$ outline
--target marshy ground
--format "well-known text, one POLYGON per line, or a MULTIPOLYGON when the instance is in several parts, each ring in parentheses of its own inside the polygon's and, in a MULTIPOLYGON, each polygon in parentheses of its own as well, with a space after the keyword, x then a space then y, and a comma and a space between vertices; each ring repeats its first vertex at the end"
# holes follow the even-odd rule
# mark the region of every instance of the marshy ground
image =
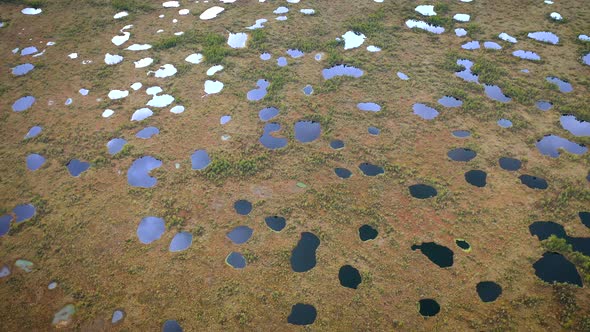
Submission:
POLYGON ((590 119, 590 46, 590 8, 586 1, 492 0, 418 2, 406 0, 317 1, 239 0, 232 3, 181 0, 178 7, 163 7, 163 0, 0 0, 0 126, 0 215, 0 331, 46 331, 54 329, 101 331, 160 331, 167 320, 175 320, 186 331, 276 330, 366 331, 523 331, 590 330, 590 259, 588 255, 590 195, 590 134, 584 129, 590 119), (573 267, 581 282, 551 284, 539 279, 533 266, 547 253, 560 253, 573 267), (134 161, 147 156, 162 163, 148 174, 157 182, 148 188, 132 185, 127 176, 134 161), (157 239, 146 243, 138 237, 138 224, 150 215, 165 223, 157 239), (342 64, 362 70, 362 76, 325 79, 321 71, 342 64), (174 100, 164 107, 151 107, 146 89, 157 85, 174 100), (562 226, 542 239, 528 228, 537 221, 552 221, 562 226), (316 259, 293 265, 294 249, 307 240, 317 249, 303 250, 316 259), (193 242, 186 250, 170 253, 169 244, 180 231, 193 242), (459 78, 464 59, 470 60, 479 84, 459 78), (535 41, 528 33, 549 31, 560 37, 557 44, 535 41), (341 38, 349 31, 366 36, 360 46, 349 48, 341 38), (438 34, 406 26, 412 18, 445 30, 438 34), (562 138, 557 147, 550 144, 547 156, 536 144, 548 134, 562 138), (247 33, 245 48, 228 46, 229 33, 247 33), (54 314, 72 304, 76 314, 54 324, 54 314), (127 141, 119 152, 111 156, 106 144, 117 137, 127 141), (228 232, 247 225, 245 242, 229 239, 228 232), (291 317, 292 310, 317 311, 313 321, 291 317), (556 77, 572 85, 572 92, 563 92, 546 78, 556 77), (226 9, 211 20, 199 16, 214 5, 226 9), (135 136, 146 127, 158 127, 159 133, 146 140, 135 136), (445 107, 437 101, 447 95, 463 102, 457 107, 445 107), (259 141, 267 129, 273 143, 282 147, 271 150, 259 141), (526 60, 513 55, 518 50, 534 52, 541 60, 526 60), (271 120, 261 120, 260 110, 273 107, 279 111, 271 120), (501 88, 500 101, 488 98, 486 85, 501 88), (423 16, 415 6, 434 5, 435 16, 423 16), (36 101, 23 111, 16 101, 30 95, 36 101), (114 66, 104 63, 106 53, 125 58, 114 66), (112 90, 128 91, 126 98, 110 99, 112 90), (135 61, 150 57, 154 63, 137 69, 135 61), (268 20, 261 29, 247 29, 261 17, 268 20), (478 40, 482 47, 468 51, 461 45, 478 40), (118 46, 111 39, 130 33, 129 40, 118 46), (125 50, 133 44, 150 44, 149 50, 125 50), (184 60, 193 53, 203 57, 197 65, 184 60), (24 138, 35 125, 43 128, 36 137, 24 138), (246 266, 237 270, 225 262, 233 251, 232 261, 246 266), (469 23, 452 19, 458 13, 470 14, 469 23), (222 82, 209 84, 218 93, 204 93, 206 80, 222 82), (136 113, 144 120, 130 121, 136 110, 147 107, 151 111, 136 113), (124 311, 124 318, 112 325, 114 311, 124 311), (21 204, 32 204, 36 212, 24 222, 28 209, 21 204), (516 44, 498 38, 503 32, 516 38, 516 44), (240 199, 251 203, 251 210, 235 206, 240 199), (23 14, 25 7, 42 9, 34 15, 23 14), (550 101, 551 109, 542 111, 537 102, 550 101), (432 246, 440 256, 432 259, 425 251, 432 246), (457 130, 470 131, 465 139, 452 135, 457 130), (484 48, 485 41, 497 43, 502 49, 484 48), (320 126, 299 129, 300 120, 320 126), (207 75, 213 65, 223 65, 223 70, 207 75), (466 161, 456 161, 451 151, 459 151, 466 161), (333 140, 342 140, 344 148, 331 148, 333 140), (289 56, 288 49, 300 50, 304 56, 289 56), (73 177, 67 165, 84 171, 73 177), (550 18, 553 11, 563 16, 561 21, 550 18), (124 10, 129 15, 116 19, 112 16, 124 10), (467 36, 456 36, 457 28, 464 28, 467 36), (265 61, 259 56, 267 51, 272 57, 265 61), (484 287, 494 294, 477 295, 484 287), (344 266, 352 275, 339 276, 344 266), (35 45, 34 55, 22 51, 35 45), (314 9, 312 16, 300 9, 314 9))

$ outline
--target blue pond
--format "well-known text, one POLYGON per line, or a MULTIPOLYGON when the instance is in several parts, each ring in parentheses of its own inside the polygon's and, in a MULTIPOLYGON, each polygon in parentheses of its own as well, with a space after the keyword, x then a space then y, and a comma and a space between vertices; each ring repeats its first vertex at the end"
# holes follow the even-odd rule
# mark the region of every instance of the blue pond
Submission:
POLYGON ((364 73, 362 70, 352 66, 342 65, 337 65, 330 68, 322 70, 322 74, 325 79, 331 79, 335 77, 344 76, 348 76, 352 77, 357 78, 361 77, 364 73))
POLYGON ((25 135, 24 139, 28 139, 33 138, 39 135, 42 131, 42 127, 38 126, 33 126, 33 128, 32 126, 26 135, 25 135))
POLYGON ((267 52, 260 54, 260 59, 264 61, 270 60, 272 56, 270 53, 265 53, 267 52))
POLYGON ((461 107, 463 103, 462 101, 454 97, 450 96, 444 96, 438 100, 438 103, 448 108, 454 108, 461 107))
POLYGON ((521 50, 517 50, 512 53, 513 55, 514 56, 522 59, 535 61, 539 61, 542 59, 541 58, 537 53, 530 51, 521 50))
POLYGON ((564 93, 568 93, 573 91, 573 89, 572 85, 568 82, 556 77, 548 76, 550 77, 546 77, 546 81, 547 81, 557 86, 560 92, 564 93))
POLYGON ((588 148, 584 146, 574 142, 568 140, 559 136, 553 135, 545 135, 541 140, 537 141, 536 145, 539 150, 541 154, 555 158, 559 157, 560 153, 559 149, 563 149, 570 153, 579 155, 583 154, 587 152, 588 148))
POLYGON ((248 241, 251 237, 253 233, 253 229, 247 226, 239 226, 234 228, 234 229, 227 233, 227 237, 235 244, 242 244, 248 241))
POLYGON ((485 187, 487 183, 486 178, 487 180, 487 175, 488 174, 483 171, 479 170, 471 170, 467 172, 466 172, 464 176, 466 181, 470 184, 476 187, 485 187))
POLYGON ((512 127, 513 124, 512 123, 510 120, 502 118, 503 119, 498 120, 497 123, 501 128, 508 128, 512 127))
POLYGON ((313 94, 314 90, 312 86, 310 85, 306 85, 308 86, 305 86, 302 90, 304 94, 309 96, 309 95, 313 94))
POLYGON ((192 166, 191 166, 193 170, 202 170, 206 168, 211 162, 211 160, 208 154, 205 150, 196 150, 191 156, 191 162, 192 166))
POLYGON ((27 168, 32 171, 38 170, 45 162, 47 160, 42 156, 38 154, 31 154, 27 156, 26 161, 27 168))
POLYGON ((153 216, 149 216, 143 218, 140 222, 137 229, 137 235, 141 243, 145 244, 149 244, 161 238, 166 229, 164 219, 153 216))
POLYGON ((265 222, 268 227, 272 230, 276 232, 279 232, 283 230, 286 226, 286 220, 284 217, 276 216, 270 216, 265 218, 265 222))
POLYGON ((256 82, 258 88, 252 90, 247 93, 247 99, 251 101, 256 101, 260 100, 265 97, 267 93, 267 89, 270 84, 267 80, 261 79, 260 79, 256 82))
POLYGON ((12 106, 13 111, 16 112, 21 112, 28 109, 29 108, 35 103, 36 99, 32 96, 24 96, 15 101, 15 102, 12 106))
POLYGON ((17 65, 16 67, 12 68, 12 74, 16 76, 21 76, 26 74, 32 70, 34 69, 34 65, 33 65, 29 63, 24 63, 26 64, 17 65))
POLYGON ((13 218, 11 215, 7 214, 0 216, 0 237, 6 234, 7 234, 10 229, 11 223, 13 218))
POLYGON ((375 136, 379 135, 381 131, 379 128, 373 126, 369 126, 371 127, 368 127, 368 133, 375 136))
POLYGON ((560 122, 563 128, 568 131, 575 136, 580 137, 586 136, 590 136, 590 122, 579 120, 573 115, 562 115, 560 118, 560 122))
POLYGON ((335 150, 337 150, 341 149, 345 147, 345 143, 341 140, 337 139, 330 141, 330 147, 335 150))
POLYGON ((108 154, 114 155, 120 152, 123 148, 127 142, 125 139, 121 138, 115 138, 111 140, 107 143, 108 154))
POLYGON ((288 63, 286 58, 284 57, 279 57, 277 60, 277 64, 279 67, 283 67, 287 65, 288 63))
POLYGON ((350 178, 352 176, 352 172, 349 170, 345 168, 335 168, 334 171, 335 173, 339 178, 346 179, 350 178))
POLYGON ((132 164, 128 171, 127 176, 129 185, 136 187, 150 188, 156 185, 157 179, 149 175, 151 171, 162 166, 162 162, 154 157, 149 156, 145 156, 135 160, 132 164))
POLYGON ((241 215, 248 215, 252 210, 252 203, 246 200, 239 200, 234 203, 234 208, 236 212, 237 213, 241 215))
POLYGON ((417 185, 412 185, 408 187, 410 193, 412 197, 420 199, 426 199, 434 197, 437 195, 437 191, 434 187, 424 184, 415 184, 417 185))
POLYGON ((510 171, 515 171, 521 168, 522 162, 519 160, 514 158, 506 157, 501 157, 499 160, 499 164, 502 169, 510 171))
POLYGON ((503 94, 501 88, 495 85, 490 85, 484 84, 484 86, 485 94, 491 99, 499 102, 506 103, 510 102, 511 98, 503 94))
POLYGON ((453 136, 459 138, 466 138, 471 136, 471 135, 470 131, 466 130, 456 130, 452 132, 452 134, 453 136))
POLYGON ((457 65, 465 67, 465 69, 461 71, 456 72, 455 75, 460 78, 468 82, 480 83, 478 81, 478 75, 474 74, 471 70, 474 64, 475 63, 471 61, 466 59, 460 59, 458 60, 457 61, 457 65))
POLYGON ((193 236, 191 233, 187 232, 180 232, 175 235, 170 244, 169 249, 170 252, 177 252, 185 250, 189 248, 192 244, 193 236))
POLYGON ((474 151, 470 149, 466 148, 455 148, 457 149, 450 150, 447 154, 448 157, 454 161, 458 161, 465 162, 469 161, 476 157, 477 153, 474 151))
POLYGON ((181 332, 183 331, 182 328, 176 320, 168 320, 163 324, 162 328, 162 332, 181 332))
POLYGON ((315 267, 316 263, 316 251, 320 244, 320 241, 318 237, 312 233, 308 232, 302 232, 301 237, 298 243, 292 252, 290 260, 293 271, 298 272, 305 272, 310 270, 315 267))
POLYGON ((518 177, 521 181, 521 183, 532 189, 538 189, 543 190, 548 188, 548 184, 546 180, 542 178, 525 174, 518 177))
POLYGON ((303 57, 304 54, 305 53, 297 49, 288 49, 287 52, 287 54, 293 58, 298 58, 303 57))
POLYGON ((551 102, 547 101, 546 101, 541 100, 536 102, 536 106, 539 110, 546 111, 551 109, 553 105, 551 102))
POLYGON ((435 109, 424 104, 418 103, 417 103, 413 105, 413 113, 419 116, 423 119, 427 120, 431 120, 435 118, 439 115, 439 112, 435 109))
POLYGON ((265 122, 270 120, 277 116, 279 114, 279 110, 277 108, 273 107, 266 107, 268 108, 263 108, 263 109, 259 111, 259 116, 260 120, 265 121, 265 122))
POLYGON ((271 134, 277 132, 281 129, 280 124, 276 123, 269 123, 265 125, 263 134, 258 141, 265 147, 272 150, 282 148, 286 146, 288 141, 287 138, 276 137, 271 134))
POLYGON ((362 111, 373 112, 378 112, 381 110, 381 106, 375 103, 369 102, 362 102, 364 103, 359 103, 357 104, 357 108, 362 111))
POLYGON ((242 269, 246 267, 246 261, 245 257, 241 254, 237 252, 231 252, 226 258, 225 262, 232 267, 236 269, 242 269))
POLYGON ((319 122, 306 120, 301 120, 296 122, 294 126, 294 131, 296 140, 303 143, 308 143, 314 141, 320 137, 321 131, 321 127, 319 122))
POLYGON ((31 218, 35 215, 36 211, 36 209, 33 205, 29 204, 20 204, 22 205, 17 205, 12 211, 12 212, 16 217, 15 222, 18 223, 25 221, 31 218))
POLYGON ((81 161, 76 159, 74 159, 69 161, 66 165, 67 168, 69 172, 72 176, 77 177, 82 173, 89 169, 90 165, 90 163, 81 161))
POLYGON ((155 135, 159 134, 159 129, 155 127, 151 126, 149 127, 147 127, 139 131, 136 135, 136 137, 143 139, 148 139, 155 135))

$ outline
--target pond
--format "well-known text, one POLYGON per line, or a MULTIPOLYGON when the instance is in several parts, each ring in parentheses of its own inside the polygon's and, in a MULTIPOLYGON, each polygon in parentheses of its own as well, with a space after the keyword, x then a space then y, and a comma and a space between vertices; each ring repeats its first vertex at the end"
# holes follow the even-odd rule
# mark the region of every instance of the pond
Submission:
POLYGON ((148 139, 155 135, 159 134, 159 129, 155 127, 147 127, 137 132, 136 137, 143 139, 148 139))
POLYGON ((500 158, 499 159, 499 164, 502 169, 510 171, 515 171, 520 169, 522 164, 522 162, 518 159, 507 157, 502 157, 500 158))
POLYGON ((568 93, 573 91, 573 87, 570 83, 566 81, 556 77, 548 76, 545 80, 557 86, 560 92, 564 93, 568 93))
POLYGON ((227 233, 227 237, 235 244, 242 244, 246 242, 252 237, 253 233, 253 229, 247 226, 238 226, 233 229, 229 232, 227 233))
POLYGON ((309 325, 314 323, 317 316, 317 312, 314 306, 308 304, 298 303, 292 306, 290 314, 287 318, 287 323, 295 325, 309 325))
POLYGON ((367 176, 377 176, 383 174, 384 174, 384 170, 382 167, 366 162, 362 163, 358 166, 362 173, 367 176))
POLYGON ((492 281, 481 281, 476 286, 476 290, 480 299, 484 302, 492 302, 496 300, 502 293, 502 287, 498 284, 492 281))
POLYGON ((247 99, 251 101, 256 101, 260 100, 265 97, 267 93, 267 89, 270 84, 267 80, 263 79, 259 79, 256 84, 257 84, 257 88, 249 91, 247 94, 247 99))
POLYGON ((429 317, 436 316, 440 311, 440 306, 436 300, 432 299, 420 299, 418 305, 418 310, 421 315, 425 317, 429 317))
POLYGON ((452 132, 452 135, 457 138, 467 138, 471 136, 471 134, 469 130, 456 130, 452 132))
POLYGON ((46 160, 44 157, 38 154, 32 153, 34 154, 29 154, 26 158, 26 165, 28 170, 35 171, 42 167, 46 160))
POLYGON ((237 214, 242 215, 248 215, 252 210, 252 203, 246 200, 237 200, 234 204, 234 209, 237 214))
POLYGON ((22 205, 17 205, 12 211, 12 212, 16 217, 15 222, 18 223, 25 221, 33 217, 36 213, 36 208, 31 204, 20 204, 22 205))
POLYGON ((512 53, 513 55, 514 56, 522 59, 535 61, 539 61, 542 59, 541 58, 537 53, 530 51, 521 50, 517 50, 512 53))
POLYGON ((583 154, 587 152, 588 148, 583 145, 576 143, 556 135, 545 135, 542 139, 537 141, 536 146, 541 154, 554 158, 558 158, 560 155, 560 149, 563 149, 570 153, 574 154, 579 155, 583 154))
POLYGON ((21 76, 26 74, 35 68, 34 64, 26 63, 24 64, 18 65, 13 68, 12 69, 12 74, 16 76, 21 76))
POLYGON ((590 136, 590 122, 582 120, 578 120, 574 115, 562 115, 560 118, 560 122, 563 128, 568 131, 575 136, 580 137, 590 136))
POLYGON ((288 141, 287 138, 276 137, 270 134, 280 131, 281 127, 279 123, 267 123, 264 128, 263 134, 258 141, 265 147, 272 150, 282 148, 286 146, 288 141))
POLYGON ((521 181, 521 183, 532 189, 538 189, 543 190, 548 188, 548 184, 546 180, 542 178, 525 174, 518 177, 521 181))
POLYGON ((487 173, 483 171, 479 170, 470 170, 464 174, 465 180, 470 184, 476 187, 485 187, 487 183, 486 181, 487 177, 487 173))
POLYGON ((350 178, 352 176, 352 172, 349 170, 345 168, 335 168, 334 171, 335 173, 339 178, 346 179, 350 178))
POLYGON ((582 280, 574 264, 569 261, 561 254, 553 252, 546 252, 540 259, 533 264, 533 268, 535 269, 535 275, 545 282, 552 284, 556 282, 563 283, 567 283, 583 287, 582 280))
POLYGON ((470 252, 472 249, 470 244, 464 239, 456 239, 455 242, 458 247, 465 252, 470 252))
POLYGON ((553 105, 551 102, 547 101, 546 101, 541 100, 536 102, 536 106, 539 110, 544 111, 550 110, 551 109, 553 105))
POLYGON ((337 65, 330 68, 322 70, 322 74, 325 80, 330 79, 335 77, 344 76, 348 76, 352 77, 357 78, 361 77, 364 73, 362 70, 352 66, 342 65, 337 65))
POLYGON ((427 120, 431 120, 435 118, 439 115, 439 112, 435 109, 424 104, 418 103, 417 103, 413 105, 413 112, 414 114, 419 116, 423 119, 427 120))
POLYGON ((448 108, 454 108, 461 107, 463 103, 462 101, 454 97, 450 96, 444 96, 438 100, 438 103, 448 108))
POLYGON ((31 96, 24 96, 15 101, 13 105, 12 106, 13 111, 16 112, 20 112, 24 111, 28 109, 34 104, 36 100, 35 97, 31 96))
POLYGON ((338 276, 341 285, 346 288, 357 289, 360 284, 362 280, 360 273, 357 269, 350 265, 345 265, 340 268, 338 276))
POLYGON ((434 197, 437 195, 437 191, 434 187, 424 184, 416 184, 408 187, 411 196, 415 198, 422 199, 426 199, 434 197))
POLYGON ((128 170, 127 175, 129 185, 136 187, 149 188, 155 186, 157 182, 156 178, 150 176, 151 171, 158 168, 162 166, 162 162, 154 157, 149 156, 145 156, 139 158, 134 161, 128 170))
POLYGON ((210 165, 211 161, 211 160, 206 150, 196 150, 191 156, 191 168, 194 170, 202 170, 206 168, 210 165))
POLYGON ((447 154, 447 155, 450 159, 454 161, 467 162, 475 158, 477 154, 476 152, 468 148, 458 148, 450 150, 447 154))
POLYGON ((312 269, 316 266, 316 251, 320 244, 320 240, 315 234, 308 232, 302 232, 301 237, 295 248, 292 250, 292 254, 290 260, 293 271, 301 273, 308 271, 312 269))
POLYGON ((295 123, 294 128, 295 139, 303 143, 308 143, 314 141, 320 137, 321 131, 321 127, 319 122, 306 120, 300 120, 295 123))
POLYGON ((419 245, 412 245, 411 248, 413 250, 419 250, 432 262, 442 268, 451 267, 453 264, 453 258, 454 254, 452 250, 444 246, 438 244, 434 242, 426 242, 419 245))
POLYGON ((372 112, 378 112, 381 110, 381 106, 375 103, 369 102, 363 102, 357 104, 357 108, 361 111, 372 112))
POLYGON ((231 252, 226 258, 225 260, 226 264, 227 264, 235 269, 242 269, 246 267, 247 263, 245 258, 241 253, 235 252, 231 252))
POLYGON ((140 222, 137 229, 137 235, 141 243, 145 244, 149 244, 161 238, 164 233, 166 229, 164 219, 157 217, 153 216, 149 216, 143 218, 140 222))
POLYGON ((273 107, 266 107, 268 108, 263 108, 263 109, 259 111, 259 116, 260 120, 265 121, 265 122, 270 120, 277 116, 279 114, 279 110, 277 108, 273 107))
POLYGON ((361 226, 358 230, 359 234, 359 237, 363 242, 375 239, 378 235, 378 230, 373 227, 370 225, 366 224, 361 226))
POLYGON ((39 135, 42 131, 42 127, 40 126, 34 126, 32 127, 31 127, 27 134, 24 137, 24 139, 28 139, 33 138, 39 135))
POLYGON ((189 248, 192 244, 193 237, 192 233, 188 232, 178 232, 173 238, 169 246, 169 251, 172 252, 178 252, 183 251, 189 248))
POLYGON ((406 26, 411 29, 416 28, 420 29, 436 34, 442 34, 445 30, 445 28, 427 23, 423 21, 411 19, 405 22, 406 26))
POLYGON ((503 94, 501 88, 495 85, 491 85, 485 84, 484 85, 485 94, 491 99, 499 102, 506 103, 510 102, 511 98, 503 94))
POLYGON ((551 32, 544 31, 540 31, 538 32, 534 32, 528 33, 528 37, 537 41, 538 41, 555 45, 559 43, 559 37, 555 34, 551 32))
POLYGON ((344 148, 345 147, 345 143, 341 140, 337 139, 330 141, 330 147, 335 150, 339 150, 344 148))
POLYGON ((76 177, 77 177, 84 172, 90 168, 90 163, 82 161, 75 159, 71 159, 66 165, 67 168, 71 176, 76 177))
POLYGON ((265 218, 265 222, 268 227, 275 232, 279 232, 283 230, 286 226, 286 220, 284 217, 276 216, 270 216, 265 218))
POLYGON ((127 143, 126 139, 120 138, 114 138, 109 141, 106 146, 107 146, 108 153, 111 155, 114 155, 120 152, 127 143))
POLYGON ((183 330, 179 323, 175 320, 166 320, 162 327, 162 332, 182 332, 183 330))

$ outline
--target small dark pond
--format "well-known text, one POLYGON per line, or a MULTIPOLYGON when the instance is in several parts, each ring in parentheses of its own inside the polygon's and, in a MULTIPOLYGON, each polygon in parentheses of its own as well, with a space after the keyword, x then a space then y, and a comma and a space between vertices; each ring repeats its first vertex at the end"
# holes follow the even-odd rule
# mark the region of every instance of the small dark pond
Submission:
POLYGON ((378 128, 373 126, 369 126, 371 127, 368 127, 368 133, 371 135, 376 136, 380 134, 381 130, 378 128))
POLYGON ((522 164, 522 162, 518 159, 507 157, 502 157, 500 158, 499 159, 499 164, 502 169, 510 171, 515 171, 520 169, 522 164))
POLYGON ((250 239, 253 234, 253 229, 247 226, 239 226, 234 228, 234 229, 227 233, 227 237, 235 244, 242 244, 246 242, 250 239))
POLYGON ((471 160, 476 157, 477 153, 474 151, 468 148, 455 148, 457 149, 450 150, 447 154, 448 157, 454 161, 467 162, 471 160))
POLYGON ((367 224, 365 224, 360 227, 358 231, 359 233, 359 237, 363 242, 375 239, 378 235, 378 233, 377 229, 376 229, 371 226, 367 224))
POLYGON ((6 234, 7 234, 10 229, 12 220, 13 218, 11 215, 7 214, 0 216, 0 237, 6 234))
POLYGON ((163 324, 162 328, 162 332, 181 332, 183 331, 182 328, 179 323, 175 320, 168 320, 163 324))
POLYGON ((283 230, 286 226, 286 220, 284 217, 276 216, 270 216, 265 218, 265 222, 268 227, 272 230, 276 232, 279 232, 283 230))
POLYGON ((69 161, 66 165, 67 168, 69 172, 72 176, 77 177, 82 173, 89 169, 90 165, 90 163, 81 161, 76 159, 74 159, 69 161))
POLYGON ((239 200, 234 203, 234 208, 236 212, 237 213, 241 215, 248 215, 252 210, 252 203, 246 200, 239 200))
POLYGON ((419 245, 412 245, 411 248, 413 250, 419 250, 430 260, 437 265, 442 268, 449 267, 453 265, 453 258, 454 254, 452 250, 446 247, 433 242, 426 242, 419 245))
POLYGON ((476 290, 480 298, 484 302, 492 302, 496 300, 502 293, 502 287, 498 284, 494 282, 490 281, 479 282, 476 286, 476 290))
POLYGON ((437 315, 440 311, 440 305, 435 300, 431 299, 421 299, 418 304, 419 313, 423 316, 425 317, 429 317, 437 315))
POLYGON ((434 187, 424 184, 416 184, 408 187, 410 193, 412 197, 420 199, 425 199, 434 197, 437 195, 437 191, 434 187))
POLYGON ((351 177, 352 176, 352 172, 349 170, 345 168, 335 168, 334 171, 337 176, 343 179, 347 179, 351 177))
POLYGON ((487 177, 487 173, 483 171, 479 170, 470 170, 464 174, 465 180, 470 184, 477 187, 485 187, 487 183, 486 181, 487 177))
POLYGON ((358 270, 350 265, 345 265, 340 268, 338 276, 341 285, 348 288, 357 289, 358 285, 362 282, 361 276, 358 270))
POLYGON ((579 216, 580 219, 582 224, 589 228, 590 228, 590 212, 579 212, 578 216, 579 216))
POLYGON ((384 173, 384 171, 382 167, 368 163, 361 163, 360 165, 359 163, 359 168, 365 176, 376 176, 384 173))
POLYGON ((471 136, 471 135, 470 131, 466 130, 456 130, 452 132, 452 134, 453 136, 459 138, 466 138, 471 136))
POLYGON ((310 270, 315 267, 316 263, 316 251, 320 244, 320 240, 317 236, 312 233, 308 232, 302 232, 301 237, 295 248, 292 250, 292 254, 290 260, 293 271, 298 272, 305 272, 310 270))
POLYGON ((288 317, 287 320, 289 324, 298 325, 309 325, 314 323, 317 316, 317 312, 314 306, 307 304, 297 303, 291 307, 291 312, 288 317))
POLYGON ((580 286, 581 287, 583 286, 581 278, 574 264, 569 261, 561 254, 553 252, 546 252, 538 261, 533 264, 533 268, 535 269, 535 275, 547 283, 553 283, 557 282, 562 283, 568 283, 580 286))
POLYGON ((157 179, 149 175, 151 171, 162 166, 162 162, 154 157, 149 156, 145 156, 135 160, 130 167, 127 173, 128 183, 130 186, 148 188, 155 186, 157 182, 157 179))
POLYGON ((341 140, 337 139, 330 141, 330 147, 335 150, 337 150, 341 149, 345 147, 345 143, 341 140))
POLYGON ((548 184, 546 180, 542 178, 524 174, 526 175, 521 175, 519 178, 523 184, 527 186, 532 189, 539 189, 543 190, 548 188, 548 184))
POLYGON ((462 239, 456 239, 455 242, 457 246, 461 249, 466 252, 470 252, 471 250, 471 246, 466 240, 462 239))

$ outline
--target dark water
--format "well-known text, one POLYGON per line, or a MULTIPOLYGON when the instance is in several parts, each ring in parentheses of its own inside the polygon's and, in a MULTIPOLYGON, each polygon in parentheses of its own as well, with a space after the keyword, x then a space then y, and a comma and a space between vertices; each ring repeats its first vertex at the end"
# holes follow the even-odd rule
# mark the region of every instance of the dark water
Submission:
POLYGON ((337 176, 343 179, 347 179, 351 177, 352 176, 352 172, 349 170, 345 168, 335 168, 334 171, 337 176))
POLYGON ((189 248, 192 244, 193 237, 192 233, 188 232, 180 232, 175 235, 170 244, 169 249, 170 252, 177 252, 185 250, 189 248))
POLYGON ((265 222, 268 227, 272 230, 276 232, 279 232, 283 230, 286 226, 286 220, 284 217, 276 216, 270 216, 265 218, 265 222))
POLYGON ((338 276, 341 285, 348 288, 357 289, 358 285, 362 282, 361 276, 358 270, 350 265, 345 265, 340 268, 338 276))
POLYGON ((234 229, 227 233, 227 237, 235 244, 242 244, 246 242, 250 239, 253 234, 253 229, 247 226, 239 226, 234 228, 234 229))
POLYGON ((143 139, 148 139, 155 135, 159 134, 159 129, 156 127, 150 126, 152 127, 147 127, 139 131, 136 135, 136 137, 143 139))
POLYGON ((279 57, 277 60, 277 64, 279 67, 283 67, 287 65, 288 63, 286 58, 284 57, 279 57))
POLYGON ((458 247, 464 251, 470 251, 471 247, 471 246, 466 240, 462 239, 456 239, 455 242, 458 247))
POLYGON ((564 93, 568 93, 573 91, 573 89, 572 85, 568 82, 556 77, 555 77, 550 76, 546 77, 546 80, 551 83, 557 85, 558 88, 560 92, 564 93))
POLYGON ((330 147, 335 150, 338 150, 344 148, 345 144, 342 140, 336 139, 337 140, 332 140, 330 143, 330 147))
POLYGON ((162 332, 181 332, 183 331, 181 327, 177 321, 173 320, 168 320, 163 324, 162 328, 162 332))
POLYGON ((467 172, 466 172, 464 176, 466 181, 470 184, 477 187, 485 187, 487 183, 486 178, 487 180, 487 173, 483 171, 479 170, 471 170, 467 172))
POLYGON ((263 134, 258 141, 265 147, 272 150, 282 148, 286 146, 288 142, 287 138, 277 137, 273 136, 272 133, 277 132, 281 129, 280 124, 276 123, 267 123, 264 128, 263 134))
POLYGON ((365 73, 361 70, 352 66, 342 65, 337 65, 330 68, 322 70, 322 74, 325 79, 329 79, 340 76, 348 76, 357 78, 362 76, 365 73))
POLYGON ((360 165, 359 163, 359 168, 365 176, 376 176, 384 173, 384 171, 382 167, 368 163, 361 163, 360 165))
POLYGON ((153 216, 149 216, 142 219, 137 229, 137 235, 141 243, 145 244, 149 244, 161 238, 166 229, 164 219, 153 216))
POLYGON ((545 282, 550 283, 558 282, 561 283, 568 283, 580 286, 581 287, 583 286, 581 278, 574 264, 569 261, 561 254, 553 252, 546 252, 538 261, 533 264, 533 268, 535 269, 535 275, 545 282))
POLYGON ((548 239, 551 235, 555 235, 557 237, 562 238, 566 238, 566 233, 564 227, 554 222, 548 221, 539 221, 532 223, 529 227, 530 235, 537 236, 540 241, 548 239))
POLYGON ((515 171, 521 168, 522 162, 519 160, 514 158, 506 157, 501 157, 499 160, 499 164, 502 169, 510 171, 515 171))
POLYGON ((234 208, 236 212, 237 213, 241 215, 248 215, 252 210, 252 203, 246 200, 239 200, 234 203, 234 208))
POLYGON ((476 157, 477 153, 474 151, 468 148, 455 148, 457 149, 450 150, 447 154, 448 157, 454 161, 458 161, 465 162, 469 161, 476 157))
POLYGON ((26 161, 26 165, 29 170, 33 171, 37 170, 42 167, 46 160, 44 157, 38 154, 31 154, 27 156, 26 161))
POLYGON ((288 317, 287 320, 289 324, 298 325, 309 325, 314 323, 317 316, 317 312, 314 306, 307 304, 298 303, 291 307, 291 312, 288 317))
POLYGON ((206 168, 211 162, 211 160, 208 154, 205 150, 196 150, 191 156, 191 162, 192 166, 191 166, 193 170, 202 170, 206 168))
POLYGON ((156 185, 157 179, 149 175, 151 171, 162 166, 162 162, 154 157, 148 156, 144 156, 134 161, 128 171, 127 176, 129 185, 136 187, 150 188, 156 185))
POLYGON ((590 212, 579 212, 578 216, 579 216, 581 223, 587 227, 590 228, 590 212))
POLYGON ((492 302, 496 300, 502 293, 502 287, 498 284, 494 282, 490 281, 484 281, 476 284, 476 290, 480 298, 484 302, 492 302))
POLYGON ((246 261, 245 257, 240 253, 236 252, 231 252, 226 258, 225 262, 232 267, 236 269, 241 269, 245 268, 247 264, 246 261))
POLYGON ((321 127, 319 122, 305 120, 301 120, 295 123, 294 128, 295 137, 299 142, 306 143, 314 141, 320 137, 321 131, 321 127))
POLYGON ((376 229, 369 225, 365 224, 359 228, 359 237, 363 242, 375 239, 378 235, 378 231, 376 229))
POLYGON ((81 161, 76 159, 74 159, 69 161, 66 165, 67 168, 69 172, 72 176, 77 177, 82 173, 89 169, 90 165, 90 163, 81 161))
POLYGON ((22 205, 17 205, 12 211, 12 212, 16 217, 15 222, 18 223, 25 221, 33 217, 36 213, 36 208, 31 204, 20 204, 22 205))
POLYGON ((368 127, 368 133, 371 135, 376 136, 380 134, 381 130, 378 128, 373 126, 369 126, 371 127, 368 127))
POLYGON ((32 96, 27 96, 20 98, 14 102, 12 108, 14 112, 21 112, 26 110, 32 106, 35 102, 36 101, 34 97, 32 96))
POLYGON ((425 199, 434 197, 437 195, 437 191, 434 187, 424 184, 415 184, 417 185, 412 185, 408 187, 410 193, 412 197, 420 199, 425 199))
POLYGON ((298 272, 305 272, 310 270, 315 267, 316 263, 316 251, 320 244, 320 241, 318 237, 312 233, 308 232, 302 232, 301 237, 296 247, 292 250, 292 254, 290 260, 293 271, 298 272))
POLYGON ((433 242, 426 242, 419 245, 414 245, 410 248, 413 250, 419 250, 435 264, 442 268, 449 267, 453 265, 453 258, 454 254, 452 250, 446 247, 433 242))
POLYGON ((421 299, 418 304, 419 308, 419 312, 422 316, 429 317, 437 315, 440 311, 440 306, 435 300, 431 299, 421 299))
POLYGON ((526 175, 521 175, 519 178, 523 184, 527 186, 532 189, 540 189, 542 190, 547 189, 548 185, 547 181, 544 179, 539 177, 528 175, 524 174, 526 175))
POLYGON ((120 152, 123 148, 127 142, 125 139, 121 138, 114 138, 107 143, 107 148, 108 152, 110 155, 114 155, 120 152))

